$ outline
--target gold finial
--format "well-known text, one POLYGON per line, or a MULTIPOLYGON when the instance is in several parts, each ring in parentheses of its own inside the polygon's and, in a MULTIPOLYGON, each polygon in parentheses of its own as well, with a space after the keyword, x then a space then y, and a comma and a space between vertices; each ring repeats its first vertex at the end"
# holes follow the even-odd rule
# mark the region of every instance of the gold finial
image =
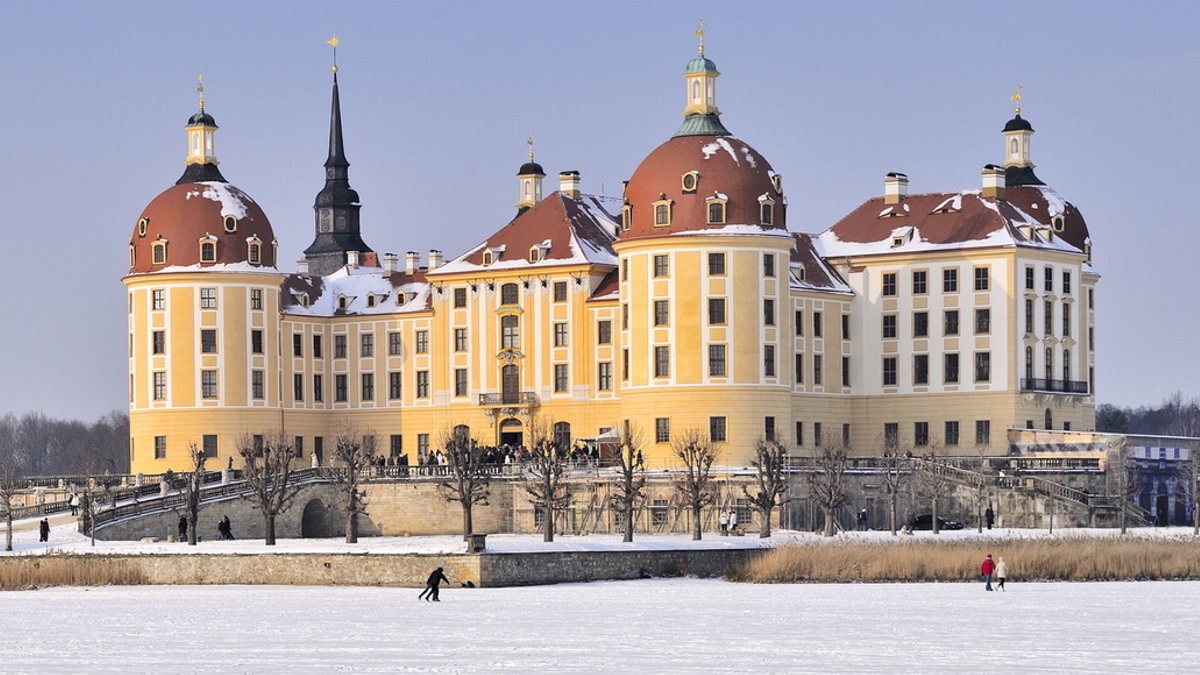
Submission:
POLYGON ((704 51, 704 45, 703 41, 705 32, 703 25, 703 17, 701 14, 700 19, 699 26, 693 34, 699 38, 699 55, 703 57, 704 51))
POLYGON ((1021 92, 1022 86, 1018 83, 1015 88, 1014 94, 1009 99, 1016 102, 1015 113, 1019 116, 1021 111, 1020 106, 1020 102, 1022 98, 1021 92))
POLYGON ((202 112, 204 108, 204 97, 203 76, 201 73, 198 77, 198 83, 197 90, 199 98, 199 107, 202 112))
POLYGON ((336 63, 336 48, 340 42, 335 33, 332 38, 326 42, 333 47, 333 59, 332 72, 337 73, 338 71, 338 67, 336 63))
POLYGON ((530 131, 527 143, 529 150, 528 154, 529 162, 533 163, 534 159, 534 153, 533 148, 534 144, 533 137, 533 133, 534 132, 530 131))

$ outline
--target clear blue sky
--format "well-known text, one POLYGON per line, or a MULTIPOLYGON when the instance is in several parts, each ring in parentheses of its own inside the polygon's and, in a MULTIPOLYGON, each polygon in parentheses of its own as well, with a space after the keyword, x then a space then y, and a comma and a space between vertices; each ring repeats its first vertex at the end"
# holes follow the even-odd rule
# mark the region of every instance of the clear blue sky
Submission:
POLYGON ((1013 112, 1009 97, 1018 82, 1024 87, 1023 114, 1035 127, 1033 154, 1039 176, 1083 210, 1095 241, 1099 403, 1156 404, 1176 389, 1195 396, 1200 362, 1196 349, 1199 229, 1190 196, 1198 188, 1200 93, 1200 3, 984 2, 592 2, 253 3, 210 0, 198 3, 1 3, 0 182, 8 208, 0 210, 5 326, 0 333, 0 413, 42 411, 52 416, 87 419, 127 406, 126 299, 120 279, 127 269, 127 242, 143 206, 180 176, 185 152, 183 125, 196 108, 196 75, 205 74, 206 108, 220 124, 217 148, 223 174, 262 204, 279 238, 284 269, 290 271, 313 234, 313 199, 323 184, 330 90, 330 36, 336 32, 350 181, 362 197, 364 238, 377 252, 439 249, 452 258, 506 223, 515 212, 517 168, 525 159, 527 133, 535 133, 537 158, 551 177, 564 170, 580 170, 585 192, 616 194, 643 157, 676 130, 684 102, 683 66, 695 54, 697 14, 705 14, 706 53, 720 68, 719 101, 726 126, 761 152, 786 179, 791 229, 817 233, 881 190, 887 171, 907 172, 912 192, 978 188, 982 165, 1002 160, 1001 128, 1013 112))

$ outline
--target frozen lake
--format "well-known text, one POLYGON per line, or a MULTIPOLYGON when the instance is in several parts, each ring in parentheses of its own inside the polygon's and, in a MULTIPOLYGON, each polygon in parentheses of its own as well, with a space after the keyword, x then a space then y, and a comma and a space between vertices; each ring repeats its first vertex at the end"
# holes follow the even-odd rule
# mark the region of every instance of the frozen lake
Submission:
POLYGON ((299 587, 136 587, 60 588, 2 593, 0 672, 84 673, 181 672, 364 672, 609 673, 790 672, 964 672, 967 668, 1002 673, 1057 672, 1086 673, 1195 672, 1200 650, 1195 637, 1200 630, 1200 582, 1011 583, 1009 592, 985 593, 981 584, 775 585, 734 584, 717 580, 673 579, 494 589, 444 588, 441 603, 417 602, 415 589, 299 587))

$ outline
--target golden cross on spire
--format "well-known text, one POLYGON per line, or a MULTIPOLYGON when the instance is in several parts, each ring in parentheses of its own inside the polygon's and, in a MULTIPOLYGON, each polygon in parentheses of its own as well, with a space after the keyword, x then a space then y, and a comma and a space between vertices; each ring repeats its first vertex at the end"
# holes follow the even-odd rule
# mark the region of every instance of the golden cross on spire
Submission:
POLYGON ((199 106, 200 110, 204 110, 204 99, 203 95, 204 91, 203 82, 203 76, 201 73, 198 77, 198 83, 197 90, 199 98, 199 106))
POLYGON ((1020 102, 1022 98, 1021 92, 1022 86, 1018 83, 1015 88, 1015 92, 1009 99, 1016 102, 1015 112, 1018 116, 1021 110, 1020 107, 1020 102))
POLYGON ((534 144, 533 137, 533 133, 534 132, 530 131, 527 143, 529 150, 528 154, 529 162, 533 162, 534 158, 534 153, 533 148, 534 144))
POLYGON ((333 47, 333 60, 332 71, 337 74, 338 71, 338 67, 336 63, 336 48, 340 42, 335 33, 332 38, 326 42, 333 47))
POLYGON ((703 17, 701 14, 700 19, 699 26, 693 34, 699 38, 699 53, 702 57, 704 53, 704 43, 703 43, 705 32, 703 25, 703 17))

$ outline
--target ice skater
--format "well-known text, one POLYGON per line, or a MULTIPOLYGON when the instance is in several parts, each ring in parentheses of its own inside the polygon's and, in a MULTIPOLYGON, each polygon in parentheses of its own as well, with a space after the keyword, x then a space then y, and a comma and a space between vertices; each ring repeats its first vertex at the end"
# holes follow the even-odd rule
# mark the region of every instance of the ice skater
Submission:
POLYGON ((1005 581, 1008 574, 1008 568, 1007 564, 1002 556, 998 557, 995 569, 995 576, 997 580, 997 584, 996 589, 1004 591, 1005 589, 1005 581))
POLYGON ((439 587, 441 582, 449 583, 448 578, 444 575, 442 567, 438 567, 428 577, 426 587, 419 596, 419 600, 424 599, 427 601, 440 601, 439 596, 439 587))
POLYGON ((984 577, 985 581, 985 591, 993 591, 991 583, 995 567, 991 554, 988 554, 981 566, 981 573, 984 577))

